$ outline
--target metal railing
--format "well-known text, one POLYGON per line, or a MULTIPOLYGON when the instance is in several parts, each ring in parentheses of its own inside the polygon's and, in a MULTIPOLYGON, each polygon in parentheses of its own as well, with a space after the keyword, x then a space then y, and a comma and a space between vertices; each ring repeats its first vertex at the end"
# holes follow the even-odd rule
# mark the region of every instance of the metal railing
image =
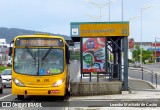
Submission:
MULTIPOLYGON (((158 80, 158 77, 160 77, 160 75, 159 76, 157 72, 154 71, 147 68, 144 68, 144 67, 138 67, 137 69, 136 67, 133 66, 129 66, 129 68, 130 70, 135 70, 141 72, 141 80, 145 80, 151 82, 153 84, 155 83, 157 88, 157 84, 160 84, 160 80, 158 80)), ((160 79, 160 78, 159 79, 160 79)))
POLYGON ((116 80, 120 80, 120 76, 119 69, 123 69, 122 68, 119 64, 111 64, 106 70, 106 72, 98 72, 93 76, 92 76, 91 72, 85 72, 81 73, 81 80, 83 75, 83 77, 89 77, 89 82, 92 82, 92 77, 95 77, 97 78, 97 82, 101 81, 99 80, 101 75, 102 77, 103 75, 103 79, 105 77, 106 78, 107 76, 109 81, 116 80))

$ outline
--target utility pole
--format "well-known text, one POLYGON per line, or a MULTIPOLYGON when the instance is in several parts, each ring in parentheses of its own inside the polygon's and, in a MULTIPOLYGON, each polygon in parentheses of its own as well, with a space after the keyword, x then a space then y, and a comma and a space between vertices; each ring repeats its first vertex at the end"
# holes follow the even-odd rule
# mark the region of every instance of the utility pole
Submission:
POLYGON ((155 64, 156 62, 156 36, 155 38, 155 64))

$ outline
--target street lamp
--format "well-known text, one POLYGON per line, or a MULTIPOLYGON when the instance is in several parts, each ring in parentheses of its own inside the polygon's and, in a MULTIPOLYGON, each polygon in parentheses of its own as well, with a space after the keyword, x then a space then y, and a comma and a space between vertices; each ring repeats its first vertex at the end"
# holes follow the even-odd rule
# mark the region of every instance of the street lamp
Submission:
MULTIPOLYGON (((130 22, 135 19, 139 18, 141 16, 134 16, 129 18, 129 23, 132 24, 130 22)), ((128 42, 128 50, 130 53, 131 49, 129 47, 129 43, 131 42, 128 42)), ((131 32, 132 29, 130 29, 130 35, 132 35, 131 32)))
POLYGON ((141 48, 140 51, 141 49, 140 54, 140 62, 142 66, 142 12, 146 10, 147 9, 154 7, 155 6, 146 6, 148 7, 141 8, 141 45, 140 43, 141 47, 140 45, 141 48))
POLYGON ((141 15, 137 16, 134 16, 129 19, 129 21, 136 19, 142 16, 139 16, 141 15))
MULTIPOLYGON (((95 19, 97 22, 99 18, 100 20, 100 16, 93 16, 89 14, 84 14, 84 15, 94 19, 95 19)), ((101 17, 105 16, 106 15, 101 15, 101 17)))
POLYGON ((122 3, 122 22, 123 20, 123 0, 121 1, 122 3))
MULTIPOLYGON (((133 20, 139 18, 140 16, 141 15, 137 16, 134 16, 129 18, 129 23, 133 20)), ((131 36, 131 31, 130 34, 131 36)))
POLYGON ((115 0, 112 0, 110 3, 110 0, 109 1, 109 3, 101 4, 96 3, 90 0, 86 0, 86 1, 99 8, 100 8, 100 22, 101 20, 101 16, 102 18, 101 13, 101 9, 107 5, 109 5, 109 22, 110 20, 110 4, 115 2, 115 0))

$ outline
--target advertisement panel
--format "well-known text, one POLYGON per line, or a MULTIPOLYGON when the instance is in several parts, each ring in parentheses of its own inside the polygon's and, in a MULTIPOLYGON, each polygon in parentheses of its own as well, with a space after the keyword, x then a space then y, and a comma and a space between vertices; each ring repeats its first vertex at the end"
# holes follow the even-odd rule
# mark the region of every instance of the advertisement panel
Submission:
POLYGON ((83 42, 82 47, 82 51, 83 53, 82 52, 83 60, 82 58, 83 62, 83 70, 81 71, 86 72, 105 72, 105 38, 83 38, 82 41, 83 39, 82 44, 83 42))

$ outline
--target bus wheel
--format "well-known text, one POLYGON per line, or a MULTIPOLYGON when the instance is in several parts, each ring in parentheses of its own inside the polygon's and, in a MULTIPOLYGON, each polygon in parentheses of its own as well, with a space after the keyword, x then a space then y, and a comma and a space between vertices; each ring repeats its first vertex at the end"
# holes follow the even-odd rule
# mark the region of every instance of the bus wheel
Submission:
POLYGON ((70 92, 71 90, 70 83, 67 88, 66 94, 69 96, 70 96, 70 92))
POLYGON ((3 91, 3 88, 1 87, 0 92, 2 95, 3 91))
POLYGON ((18 100, 23 100, 24 99, 24 95, 17 95, 18 100))

